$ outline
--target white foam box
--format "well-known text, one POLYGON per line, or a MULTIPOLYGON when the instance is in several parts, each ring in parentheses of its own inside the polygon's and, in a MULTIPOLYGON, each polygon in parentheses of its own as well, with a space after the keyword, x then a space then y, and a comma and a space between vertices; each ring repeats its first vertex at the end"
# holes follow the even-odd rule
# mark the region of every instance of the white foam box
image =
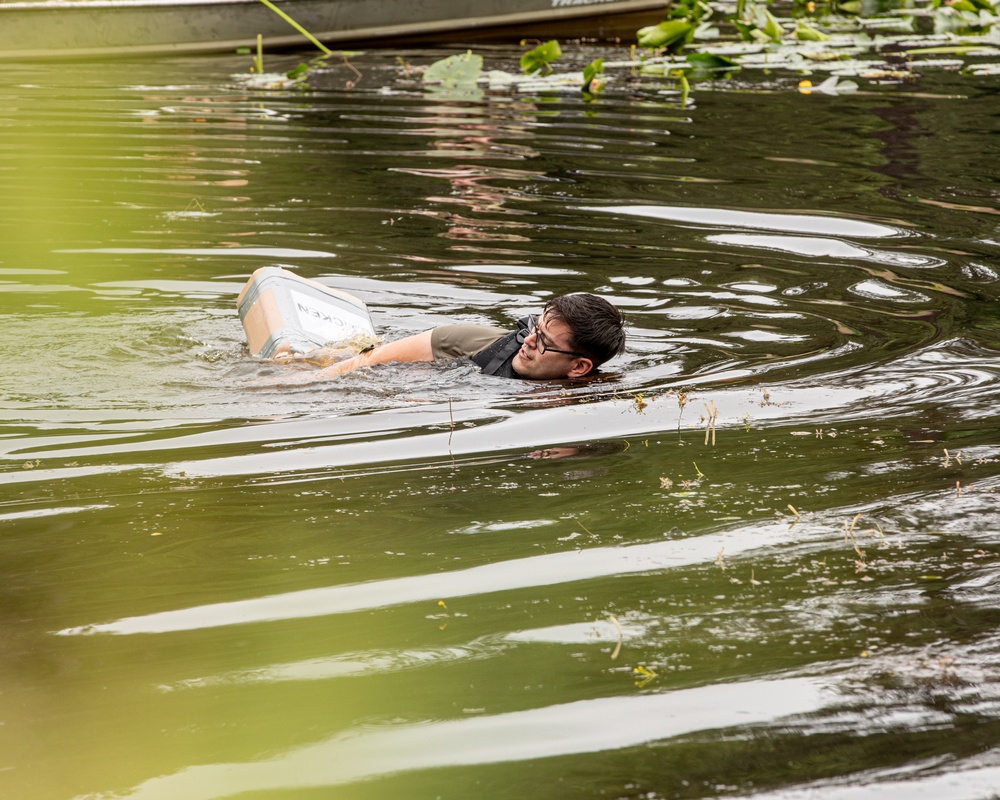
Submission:
POLYGON ((301 354, 332 344, 358 339, 374 340, 375 332, 366 304, 353 295, 301 277, 290 271, 277 267, 266 267, 256 270, 242 290, 236 303, 252 355, 268 359, 280 354, 301 354))

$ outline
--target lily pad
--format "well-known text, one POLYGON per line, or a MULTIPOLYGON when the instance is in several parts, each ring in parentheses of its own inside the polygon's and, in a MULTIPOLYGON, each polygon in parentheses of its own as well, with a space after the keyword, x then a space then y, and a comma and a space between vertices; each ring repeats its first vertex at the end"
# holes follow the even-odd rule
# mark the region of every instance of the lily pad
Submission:
POLYGON ((483 57, 468 51, 463 54, 457 54, 435 62, 428 67, 423 75, 423 82, 455 86, 461 85, 474 86, 482 73, 483 57))

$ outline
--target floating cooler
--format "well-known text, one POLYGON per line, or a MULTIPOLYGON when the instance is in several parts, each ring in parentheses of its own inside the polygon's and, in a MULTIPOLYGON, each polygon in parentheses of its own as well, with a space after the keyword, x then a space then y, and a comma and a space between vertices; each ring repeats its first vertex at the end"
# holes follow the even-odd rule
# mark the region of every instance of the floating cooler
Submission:
POLYGON ((375 342, 375 332, 367 307, 363 301, 348 293, 330 288, 278 267, 264 267, 255 271, 238 297, 238 310, 252 355, 269 359, 280 354, 303 354, 331 344, 360 341, 363 347, 375 342))

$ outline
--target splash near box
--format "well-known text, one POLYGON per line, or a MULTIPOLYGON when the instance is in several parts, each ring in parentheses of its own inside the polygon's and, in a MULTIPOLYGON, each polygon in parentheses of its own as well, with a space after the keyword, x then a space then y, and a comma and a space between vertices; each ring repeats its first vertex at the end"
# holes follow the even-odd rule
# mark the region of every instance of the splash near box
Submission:
POLYGON ((304 278, 279 267, 264 267, 255 271, 238 297, 237 306, 252 355, 269 359, 276 356, 303 354, 332 344, 359 343, 361 349, 375 341, 375 333, 367 307, 363 301, 352 295, 304 278))

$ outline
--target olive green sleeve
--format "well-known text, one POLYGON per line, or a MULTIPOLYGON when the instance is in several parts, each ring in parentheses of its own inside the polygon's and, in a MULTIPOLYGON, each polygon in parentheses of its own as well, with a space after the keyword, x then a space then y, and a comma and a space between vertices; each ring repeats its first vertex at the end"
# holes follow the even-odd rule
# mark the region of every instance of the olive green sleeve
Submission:
POLYGON ((434 360, 446 360, 465 357, 471 357, 511 331, 495 327, 471 324, 457 324, 439 327, 432 330, 431 335, 431 343, 434 360))

